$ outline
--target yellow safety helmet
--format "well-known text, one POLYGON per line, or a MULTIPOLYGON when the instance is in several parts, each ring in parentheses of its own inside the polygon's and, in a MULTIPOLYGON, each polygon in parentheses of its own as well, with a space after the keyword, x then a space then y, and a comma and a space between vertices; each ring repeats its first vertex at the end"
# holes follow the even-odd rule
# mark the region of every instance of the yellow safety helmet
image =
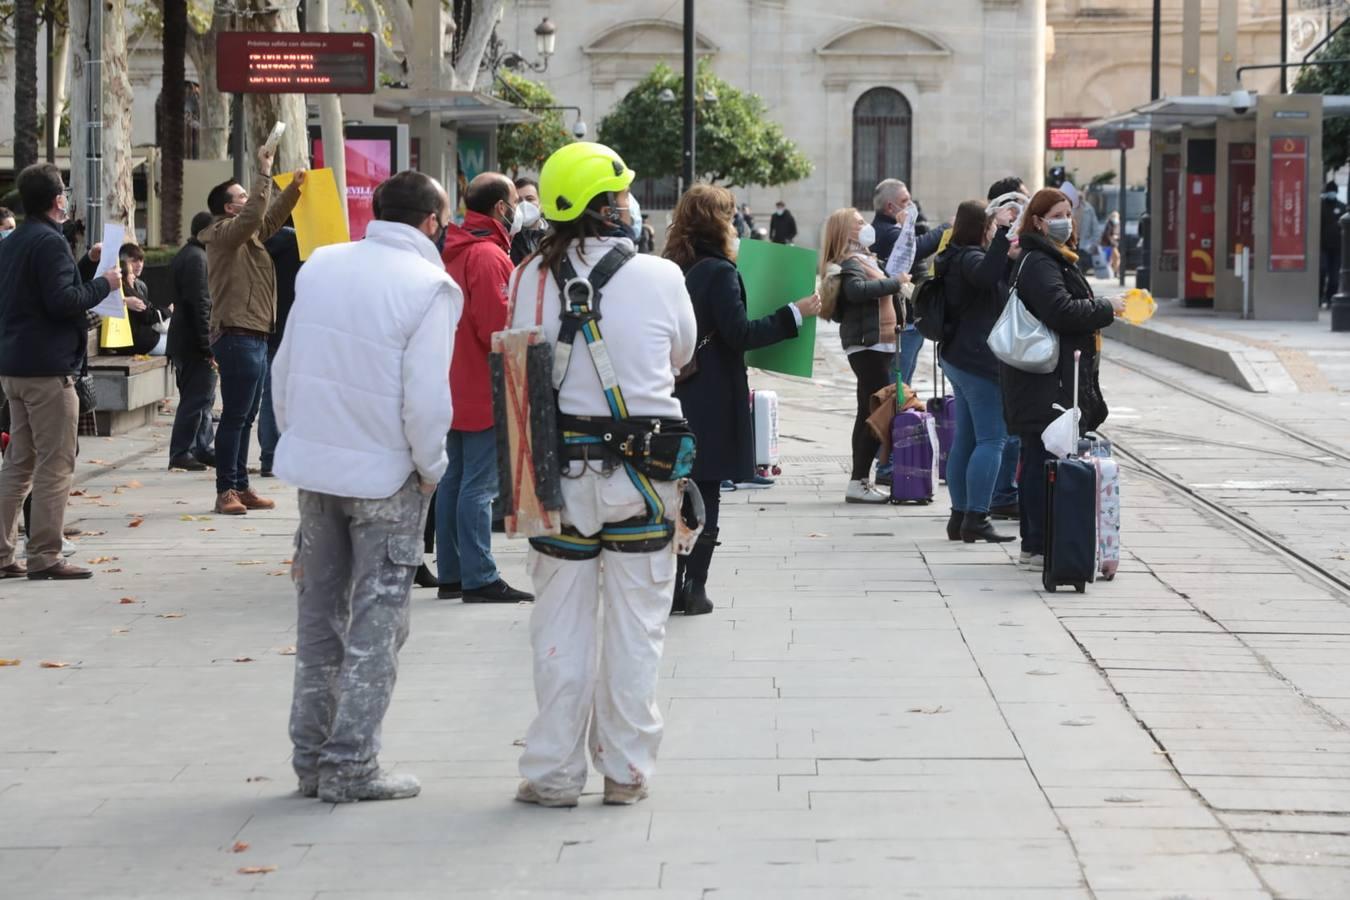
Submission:
POLYGON ((603 193, 623 191, 628 188, 636 176, 615 151, 604 145, 591 142, 576 142, 561 147, 546 160, 540 174, 540 193, 543 218, 558 222, 568 222, 579 218, 593 199, 603 193))

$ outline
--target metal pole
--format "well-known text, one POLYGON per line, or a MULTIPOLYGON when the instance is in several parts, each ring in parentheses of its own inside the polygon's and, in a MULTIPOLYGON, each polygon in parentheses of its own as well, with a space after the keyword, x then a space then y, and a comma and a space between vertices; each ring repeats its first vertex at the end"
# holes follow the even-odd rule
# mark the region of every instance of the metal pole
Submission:
POLYGON ((1341 235, 1341 255, 1339 281, 1339 288, 1331 303, 1331 331, 1336 332, 1350 332, 1350 267, 1350 215, 1349 211, 1339 219, 1341 235))
MULTIPOLYGON (((1137 288, 1148 289, 1151 285, 1151 233, 1152 189, 1155 163, 1154 154, 1154 142, 1152 132, 1148 130, 1147 137, 1149 150, 1145 189, 1145 207, 1138 226, 1141 250, 1140 264, 1136 268, 1135 281, 1137 288)), ((1161 42, 1161 0, 1153 0, 1151 31, 1151 77, 1150 100, 1158 100, 1161 95, 1161 60, 1160 56, 1161 42)))
POLYGON ((694 184, 695 162, 695 130, 696 124, 695 101, 695 76, 696 72, 695 51, 695 0, 684 0, 683 46, 684 74, 683 97, 683 141, 682 190, 687 190, 694 184))
POLYGON ((1288 94, 1288 30, 1289 26, 1288 19, 1288 0, 1281 0, 1280 26, 1281 32, 1280 59, 1281 66, 1280 83, 1280 94, 1288 94))
POLYGON ((233 160, 233 177, 235 181, 247 188, 246 177, 248 169, 246 163, 246 152, 247 138, 245 124, 245 111, 244 94, 236 93, 231 96, 231 115, 232 123, 231 144, 233 160))
POLYGON ((61 112, 56 106, 55 42, 54 35, 56 27, 54 11, 49 8, 46 17, 46 50, 47 54, 46 77, 46 106, 47 110, 46 157, 48 163, 55 163, 61 120, 61 112))
POLYGON ((87 36, 89 55, 85 76, 88 84, 86 114, 86 192, 85 205, 86 241, 88 245, 100 240, 103 222, 102 170, 103 140, 102 117, 102 68, 104 3, 92 1, 89 5, 90 17, 87 36))
POLYGON ((1161 0, 1153 0, 1151 37, 1152 41, 1151 56, 1151 100, 1158 100, 1161 95, 1160 73, 1161 65, 1160 51, 1161 47, 1161 0))
POLYGON ((1120 151, 1119 213, 1120 220, 1116 233, 1117 245, 1115 249, 1119 271, 1119 284, 1123 287, 1126 282, 1126 268, 1123 254, 1126 248, 1125 227, 1128 220, 1128 195, 1126 179, 1127 152, 1123 145, 1120 151))

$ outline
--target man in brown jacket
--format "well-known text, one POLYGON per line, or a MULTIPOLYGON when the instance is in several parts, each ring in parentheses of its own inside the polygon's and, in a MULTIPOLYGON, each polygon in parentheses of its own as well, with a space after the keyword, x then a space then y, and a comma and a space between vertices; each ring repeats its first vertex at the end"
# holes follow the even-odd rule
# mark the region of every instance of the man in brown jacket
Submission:
POLYGON ((256 495, 249 485, 247 465, 252 424, 258 415, 267 367, 267 338, 275 328, 276 308, 275 269, 263 242, 281 228, 298 202, 306 173, 299 169, 290 185, 273 201, 271 173, 273 152, 265 147, 259 151, 259 176, 252 196, 233 179, 214 187, 208 197, 208 207, 215 220, 197 236, 206 249, 209 289, 213 302, 210 324, 211 351, 218 365, 222 413, 216 437, 217 514, 235 515, 274 508, 274 502, 256 495))

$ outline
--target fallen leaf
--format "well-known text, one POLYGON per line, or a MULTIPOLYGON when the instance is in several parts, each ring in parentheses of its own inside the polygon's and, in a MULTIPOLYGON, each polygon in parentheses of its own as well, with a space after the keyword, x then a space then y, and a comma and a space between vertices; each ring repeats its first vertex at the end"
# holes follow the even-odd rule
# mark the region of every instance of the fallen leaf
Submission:
POLYGON ((231 847, 231 852, 236 853, 241 853, 249 849, 250 845, 248 842, 238 841, 231 847))
POLYGON ((204 533, 209 533, 217 531, 212 527, 203 528, 199 529, 199 532, 204 533))
POLYGON ((282 565, 290 565, 294 564, 292 559, 287 559, 282 561, 281 562, 282 565))
POLYGON ((294 656, 297 652, 297 648, 293 645, 281 648, 277 651, 278 655, 289 656, 294 656))
POLYGON ((825 538, 829 537, 828 533, 812 532, 806 535, 807 538, 818 539, 825 538))
POLYGON ((82 497, 86 495, 86 491, 82 489, 75 489, 70 492, 70 497, 82 497))
POLYGON ((283 570, 266 573, 270 576, 284 576, 290 574, 287 570, 283 570))
POLYGON ((110 464, 107 461, 99 459, 90 459, 87 463, 94 465, 106 465, 110 464))
POLYGON ((122 597, 119 601, 120 604, 134 604, 140 602, 136 599, 128 596, 129 597, 122 597))
POLYGON ((99 565, 115 561, 119 558, 118 557, 112 556, 101 556, 88 560, 89 565, 99 565))
POLYGON ((137 480, 132 480, 122 486, 128 489, 139 489, 145 487, 142 483, 137 480))
POLYGON ((246 783, 266 782, 272 780, 267 776, 253 776, 246 778, 246 783))
POLYGON ((265 563, 260 560, 245 560, 236 562, 236 565, 241 566, 249 566, 262 565, 265 563))
POLYGON ((238 869, 238 874, 245 875, 254 875, 271 873, 277 871, 278 867, 274 865, 266 866, 249 866, 238 869))
POLYGON ((184 614, 180 612, 172 612, 170 613, 165 613, 157 614, 157 618, 170 619, 184 618, 184 614))
POLYGON ((204 522, 212 520, 210 516, 204 515, 197 516, 189 514, 187 514, 180 516, 180 521, 197 522, 204 522))
POLYGON ((104 574, 116 574, 122 572, 122 568, 110 568, 104 570, 104 574))
POLYGON ((105 531, 83 531, 75 536, 86 537, 94 537, 107 535, 105 531))
POLYGON ((244 656, 238 656, 233 659, 234 662, 239 663, 246 663, 255 661, 252 657, 244 656))
POLYGON ((0 658, 0 667, 4 667, 17 666, 21 664, 21 659, 4 659, 0 658))
POLYGON ((131 528, 135 528, 139 527, 144 523, 144 519, 140 517, 137 517, 128 522, 127 527, 131 528))
POLYGON ((59 669, 69 667, 69 663, 62 661, 42 661, 40 664, 40 668, 51 669, 59 669))

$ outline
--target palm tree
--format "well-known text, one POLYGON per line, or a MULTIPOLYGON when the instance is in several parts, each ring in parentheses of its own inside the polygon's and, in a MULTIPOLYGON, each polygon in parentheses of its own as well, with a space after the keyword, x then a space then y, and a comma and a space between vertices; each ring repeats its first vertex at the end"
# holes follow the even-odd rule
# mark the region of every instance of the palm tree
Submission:
POLYGON ((14 129, 14 165, 16 172, 38 161, 39 123, 37 108, 37 42, 39 14, 36 2, 29 1, 15 4, 15 53, 16 71, 14 129))
POLYGON ((185 150, 185 92, 186 72, 185 65, 188 25, 188 0, 163 0, 163 32, 162 87, 159 143, 162 155, 161 208, 161 242, 168 247, 179 242, 182 215, 183 161, 185 150))

